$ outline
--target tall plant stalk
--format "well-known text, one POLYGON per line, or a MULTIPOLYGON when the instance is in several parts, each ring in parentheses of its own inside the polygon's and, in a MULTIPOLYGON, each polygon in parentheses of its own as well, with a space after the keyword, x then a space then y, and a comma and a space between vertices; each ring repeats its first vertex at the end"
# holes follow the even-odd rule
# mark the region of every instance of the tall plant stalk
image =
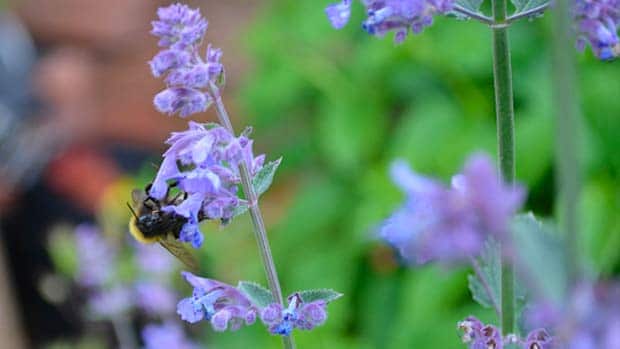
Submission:
POLYGON ((579 115, 579 110, 577 104, 574 53, 572 44, 574 40, 571 29, 570 4, 566 1, 557 1, 555 5, 553 27, 554 31, 553 50, 553 90, 556 131, 555 161, 557 190, 560 194, 559 209, 562 229, 566 234, 568 257, 569 282, 574 283, 578 277, 578 266, 579 256, 577 246, 577 231, 578 227, 577 212, 577 205, 579 193, 579 178, 577 153, 577 123, 579 115))
MULTIPOLYGON (((251 175, 248 169, 248 164, 242 162, 239 169, 244 193, 248 202, 251 219, 260 254, 267 278, 269 287, 275 301, 285 306, 280 284, 267 235, 266 229, 260 208, 258 204, 258 198, 251 181, 251 175)), ((215 106, 220 123, 233 134, 235 133, 227 111, 224 104, 218 87, 214 83, 210 83, 210 91, 215 101, 215 106)), ((283 337, 284 349, 295 349, 295 344, 292 335, 283 337)))
MULTIPOLYGON (((493 42, 493 65, 497 131, 499 163, 500 170, 503 178, 507 183, 514 183, 515 177, 515 151, 514 128, 514 116, 511 61, 508 34, 507 11, 507 0, 492 0, 493 20, 492 28, 493 42)), ((501 327, 504 334, 514 333, 515 325, 515 298, 514 294, 515 284, 514 267, 508 258, 503 255, 501 283, 501 327)))

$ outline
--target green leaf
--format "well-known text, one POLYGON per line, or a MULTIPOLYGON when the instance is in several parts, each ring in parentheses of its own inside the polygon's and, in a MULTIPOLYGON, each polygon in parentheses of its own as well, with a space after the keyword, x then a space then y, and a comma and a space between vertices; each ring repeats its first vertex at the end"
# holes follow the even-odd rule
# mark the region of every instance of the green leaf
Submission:
MULTIPOLYGON (((262 169, 257 173, 253 179, 252 183, 256 194, 259 197, 268 190, 271 185, 276 171, 281 163, 282 158, 280 158, 265 165, 264 165, 262 169)), ((248 211, 249 207, 247 204, 241 204, 234 208, 233 217, 243 214, 248 211)))
MULTIPOLYGON (((480 278, 477 274, 471 274, 468 276, 469 286, 473 299, 485 308, 491 308, 500 307, 501 281, 501 272, 502 268, 501 263, 500 246, 493 238, 486 241, 480 256, 476 260, 481 273, 481 277, 486 281, 488 287, 484 285, 480 278)), ((518 309, 518 317, 520 315, 526 300, 526 290, 522 282, 517 277, 515 287, 515 293, 518 309)))
POLYGON ((514 16, 528 11, 547 4, 551 1, 547 0, 511 0, 513 4, 515 7, 515 11, 512 16, 514 16))
POLYGON ((343 296, 344 295, 331 289, 317 289, 315 290, 308 290, 297 292, 300 296, 304 303, 308 303, 319 300, 323 300, 328 303, 333 301, 343 296))
POLYGON ((251 302, 259 307, 265 307, 270 304, 275 302, 271 292, 267 289, 256 283, 247 281, 240 281, 237 287, 242 293, 248 297, 251 302))
MULTIPOLYGON (((480 9, 480 7, 483 2, 483 0, 457 0, 456 3, 459 6, 472 12, 474 12, 478 13, 480 9)), ((462 16, 461 14, 458 15, 462 16)))
POLYGON ((490 238, 485 244, 481 254, 477 261, 481 275, 474 274, 468 275, 469 286, 473 299, 484 307, 491 308, 499 306, 501 282, 501 258, 499 248, 499 244, 490 238), (486 285, 480 280, 484 278, 486 285))
POLYGON ((533 214, 531 213, 516 216, 512 223, 514 249, 523 270, 521 272, 530 280, 535 283, 531 287, 539 292, 548 299, 560 301, 564 298, 568 285, 568 277, 566 267, 568 265, 563 242, 560 238, 555 228, 549 224, 538 221, 533 214))
POLYGON ((257 173, 253 179, 252 183, 257 196, 261 195, 268 190, 272 183, 275 173, 279 166, 283 158, 278 158, 280 159, 267 163, 269 164, 264 165, 262 169, 257 173))

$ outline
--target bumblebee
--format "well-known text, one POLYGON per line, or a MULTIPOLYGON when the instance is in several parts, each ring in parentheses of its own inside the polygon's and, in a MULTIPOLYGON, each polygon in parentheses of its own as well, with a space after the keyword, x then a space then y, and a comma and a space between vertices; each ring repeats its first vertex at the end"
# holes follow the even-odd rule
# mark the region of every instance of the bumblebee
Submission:
POLYGON ((133 207, 128 204, 132 215, 129 222, 129 232, 138 242, 146 244, 158 243, 193 271, 197 270, 197 263, 191 254, 182 243, 178 240, 182 226, 188 222, 186 218, 175 213, 162 211, 162 206, 179 204, 184 198, 182 193, 170 198, 170 190, 174 185, 170 186, 164 199, 160 201, 148 195, 150 184, 143 190, 137 189, 132 191, 133 207))

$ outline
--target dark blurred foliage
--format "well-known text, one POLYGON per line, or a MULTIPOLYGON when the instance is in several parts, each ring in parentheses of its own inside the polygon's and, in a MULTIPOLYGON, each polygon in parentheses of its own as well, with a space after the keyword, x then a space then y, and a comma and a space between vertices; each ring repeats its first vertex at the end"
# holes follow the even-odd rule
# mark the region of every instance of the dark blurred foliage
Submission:
MULTIPOLYGON (((468 153, 481 149, 495 155, 495 127, 489 29, 479 23, 440 18, 421 35, 411 37, 401 46, 394 46, 390 37, 380 40, 368 36, 355 24, 361 22, 361 6, 357 6, 351 24, 340 32, 334 31, 325 19, 322 2, 276 1, 264 7, 246 40, 254 66, 241 93, 244 122, 254 126, 257 148, 273 158, 284 155, 283 167, 263 204, 269 220, 271 241, 285 290, 332 286, 346 295, 331 307, 328 325, 313 332, 296 334, 301 348, 461 348, 455 329, 456 320, 473 313, 492 319, 492 313, 479 310, 470 300, 464 271, 424 267, 415 269, 399 267, 390 250, 374 239, 376 228, 402 198, 388 178, 388 165, 397 156, 408 160, 417 171, 446 178, 457 171, 468 153)), ((579 211, 583 237, 580 245, 594 269, 605 274, 620 273, 620 157, 618 153, 620 138, 620 66, 616 63, 600 63, 588 52, 580 55, 579 68, 583 114, 580 133, 583 191, 579 211)), ((528 209, 548 217, 555 213, 553 159, 554 129, 550 95, 549 18, 517 23, 511 30, 517 122, 517 170, 519 180, 529 187, 528 209)), ((225 275, 229 282, 241 278, 263 278, 247 221, 208 236, 205 251, 215 265, 214 275, 225 275)), ((258 329, 212 337, 217 347, 234 348, 251 341, 259 347, 268 347, 258 329)), ((275 349, 279 342, 274 338, 268 342, 275 349)))

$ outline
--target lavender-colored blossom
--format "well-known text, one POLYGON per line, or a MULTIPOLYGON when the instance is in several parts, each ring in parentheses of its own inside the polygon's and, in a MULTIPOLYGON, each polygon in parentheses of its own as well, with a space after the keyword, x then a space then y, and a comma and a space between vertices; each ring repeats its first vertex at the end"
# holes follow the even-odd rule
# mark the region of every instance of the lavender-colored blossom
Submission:
POLYGON ((545 306, 535 305, 527 312, 526 323, 531 327, 543 327, 551 329, 554 334, 553 346, 541 347, 543 349, 552 348, 581 349, 620 349, 620 283, 615 282, 594 284, 590 282, 581 282, 575 288, 565 304, 556 304, 554 308, 547 304, 545 306), (540 319, 547 322, 541 324, 540 319))
POLYGON ((144 349, 168 349, 172 348, 179 349, 197 349, 199 346, 187 338, 181 326, 175 323, 167 322, 160 325, 146 325, 142 331, 142 337, 145 344, 144 349))
POLYGON ((203 18, 198 9, 191 9, 187 6, 182 4, 174 4, 167 7, 159 8, 157 13, 159 17, 157 21, 152 22, 152 34, 160 38, 159 46, 164 47, 169 47, 176 50, 183 50, 198 44, 202 39, 207 29, 208 25, 207 21, 203 18))
POLYGON ((545 329, 537 329, 530 332, 527 336, 523 344, 523 349, 553 349, 553 339, 545 329))
POLYGON ((187 131, 173 133, 167 142, 171 147, 163 154, 164 158, 149 194, 158 199, 162 199, 167 194, 168 182, 172 180, 178 181, 179 187, 187 196, 182 202, 162 208, 164 211, 173 212, 189 219, 180 231, 180 241, 191 242, 194 247, 199 247, 203 241, 198 222, 204 219, 216 219, 226 222, 232 218, 235 208, 244 201, 237 196, 240 183, 239 166, 243 160, 249 164, 251 174, 255 175, 263 166, 264 156, 253 157, 252 141, 244 135, 235 138, 227 129, 214 124, 206 125, 190 122, 187 131))
POLYGON ((302 330, 311 330, 317 326, 324 324, 327 319, 326 302, 321 300, 308 303, 304 303, 299 294, 295 293, 288 298, 289 304, 287 308, 283 309, 282 305, 278 303, 273 303, 262 309, 260 316, 263 323, 268 326, 271 333, 276 335, 289 336, 295 327, 302 330))
MULTIPOLYGON (((362 26, 365 31, 372 35, 382 37, 388 32, 395 31, 395 42, 400 43, 404 41, 409 32, 420 33, 424 28, 432 23, 434 14, 448 14, 452 9, 454 4, 454 0, 361 0, 366 8, 367 17, 362 26)), ((344 0, 339 3, 330 4, 326 9, 326 13, 332 25, 337 29, 341 28, 349 21, 352 0, 344 0)))
POLYGON ((582 51, 585 47, 586 43, 589 43, 593 51, 598 58, 604 60, 610 60, 620 55, 620 41, 617 34, 618 29, 620 25, 620 0, 576 0, 573 9, 576 24, 579 35, 577 43, 577 47, 582 51))
POLYGON ((154 104, 158 111, 170 115, 177 114, 183 117, 206 111, 214 98, 205 89, 211 83, 220 82, 225 69, 220 61, 222 56, 222 51, 209 45, 203 58, 200 54, 200 45, 207 28, 207 22, 201 15, 199 10, 191 9, 185 5, 175 4, 165 8, 160 8, 158 12, 159 20, 153 22, 152 34, 160 37, 159 45, 166 48, 157 54, 149 63, 152 72, 155 77, 164 77, 168 88, 155 95, 154 104))
POLYGON ((504 346, 504 340, 499 330, 495 326, 482 324, 483 323, 472 315, 463 321, 459 322, 457 327, 462 333, 462 342, 468 344, 470 349, 502 349, 504 346))
POLYGON ((234 287, 218 281, 199 277, 187 272, 182 273, 187 282, 194 288, 192 296, 184 299, 179 302, 177 306, 177 312, 183 320, 191 323, 195 323, 204 319, 210 321, 213 329, 217 331, 236 330, 240 328, 244 323, 249 325, 255 322, 257 312, 256 308, 244 294, 234 287))
POLYGON ((181 87, 171 87, 159 93, 155 96, 154 103, 158 111, 169 115, 178 114, 182 117, 186 117, 192 114, 206 111, 208 107, 212 102, 211 97, 207 94, 193 88, 181 87))
POLYGON ((352 0, 344 0, 341 2, 332 4, 326 7, 325 11, 333 27, 337 29, 340 29, 344 27, 350 19, 351 11, 352 0))
POLYGON ((96 227, 84 224, 75 228, 75 239, 78 262, 78 270, 77 281, 81 286, 88 287, 101 287, 109 281, 113 273, 113 269, 115 264, 115 252, 107 242, 96 227))
POLYGON ((407 196, 405 204, 394 213, 383 225, 380 231, 380 236, 398 250, 404 259, 411 262, 424 263, 434 260, 452 262, 478 255, 487 236, 492 235, 502 238, 505 234, 506 227, 509 219, 522 204, 524 196, 521 189, 511 188, 502 183, 493 167, 491 160, 486 156, 477 154, 469 158, 462 173, 453 178, 451 188, 439 182, 419 175, 411 171, 404 162, 395 162, 392 167, 392 176, 397 185, 403 189, 407 196))

